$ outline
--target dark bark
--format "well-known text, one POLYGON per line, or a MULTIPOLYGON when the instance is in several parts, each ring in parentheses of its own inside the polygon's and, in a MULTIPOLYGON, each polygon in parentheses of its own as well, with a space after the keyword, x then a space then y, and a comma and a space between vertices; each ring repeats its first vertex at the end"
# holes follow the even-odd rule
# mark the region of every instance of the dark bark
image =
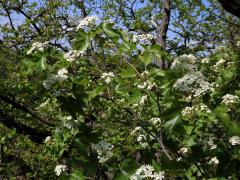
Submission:
POLYGON ((85 18, 88 14, 85 7, 84 2, 84 0, 75 0, 75 3, 76 5, 81 11, 82 18, 85 18))
MULTIPOLYGON (((157 43, 161 45, 161 49, 163 50, 167 49, 166 48, 167 32, 168 30, 170 19, 170 0, 162 0, 162 20, 161 24, 159 28, 159 32, 157 38, 157 43)), ((163 69, 165 69, 166 63, 164 59, 162 59, 161 62, 157 62, 158 66, 159 66, 163 69)))
POLYGON ((219 0, 219 1, 225 10, 234 15, 238 17, 240 17, 240 0, 219 0))
POLYGON ((15 120, 15 119, 11 117, 6 114, 1 110, 0 111, 0 123, 1 123, 10 129, 16 129, 16 133, 17 132, 21 134, 28 135, 30 139, 37 143, 43 143, 43 142, 46 137, 51 135, 51 132, 46 130, 41 130, 34 128, 28 126, 15 120))
POLYGON ((162 47, 162 49, 165 49, 166 48, 166 44, 167 34, 170 18, 170 0, 162 0, 162 20, 161 25, 159 29, 159 33, 157 37, 157 43, 159 43, 162 47))

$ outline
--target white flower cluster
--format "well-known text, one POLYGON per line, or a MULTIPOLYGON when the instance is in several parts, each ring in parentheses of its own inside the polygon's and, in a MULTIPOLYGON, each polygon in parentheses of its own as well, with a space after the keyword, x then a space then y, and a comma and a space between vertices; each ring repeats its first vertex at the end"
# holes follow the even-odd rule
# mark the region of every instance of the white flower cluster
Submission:
POLYGON ((34 42, 29 50, 27 51, 27 55, 32 54, 33 51, 42 51, 40 52, 44 51, 44 49, 47 45, 49 42, 48 41, 43 43, 41 42, 34 42))
POLYGON ((211 158, 209 162, 209 164, 215 164, 215 165, 219 164, 219 161, 216 156, 212 158, 211 158))
POLYGON ((150 73, 147 71, 145 71, 141 73, 141 76, 146 76, 150 73))
POLYGON ((240 46, 240 41, 238 41, 237 44, 237 46, 240 46))
POLYGON ((141 101, 140 99, 139 105, 144 105, 147 100, 147 95, 143 95, 145 96, 142 96, 141 101))
POLYGON ((235 95, 227 94, 222 97, 222 100, 223 98, 222 103, 227 106, 231 106, 235 104, 239 101, 239 97, 235 95))
POLYGON ((238 136, 233 136, 229 139, 229 143, 232 145, 240 145, 240 137, 238 136))
POLYGON ((204 80, 198 82, 199 86, 199 88, 196 88, 195 91, 194 95, 192 96, 196 97, 200 97, 204 95, 208 92, 210 92, 214 91, 213 84, 211 84, 208 82, 204 80))
POLYGON ((197 71, 198 72, 194 72, 188 73, 181 78, 177 80, 173 86, 173 88, 182 92, 191 93, 193 94, 193 97, 197 98, 202 96, 206 94, 208 92, 214 91, 213 85, 208 82, 204 80, 204 77, 201 72, 197 71))
POLYGON ((135 174, 134 174, 129 178, 132 180, 138 180, 145 179, 160 180, 164 179, 164 175, 165 173, 164 171, 156 172, 155 171, 153 167, 154 166, 148 165, 142 165, 141 167, 136 170, 135 174))
POLYGON ((58 77, 65 80, 66 79, 68 78, 67 73, 68 75, 68 72, 66 68, 63 68, 59 70, 57 74, 57 78, 58 77))
POLYGON ((148 97, 149 96, 145 95, 143 96, 142 96, 139 102, 132 105, 132 109, 133 108, 144 105, 146 102, 148 98, 148 97))
POLYGON ((183 118, 188 119, 189 119, 194 116, 195 112, 195 111, 194 107, 190 107, 188 106, 184 108, 181 112, 181 113, 183 117, 183 118))
POLYGON ((148 147, 149 144, 148 143, 149 135, 145 132, 143 128, 138 126, 138 127, 135 128, 131 133, 132 136, 136 137, 137 142, 144 148, 148 147))
POLYGON ((156 118, 152 118, 149 120, 151 124, 153 124, 156 128, 160 128, 161 126, 161 119, 157 117, 156 118))
POLYGON ((182 55, 176 58, 171 65, 171 69, 180 70, 186 70, 193 71, 197 69, 196 63, 195 65, 197 59, 194 55, 190 54, 189 55, 183 54, 185 55, 182 55))
POLYGON ((57 176, 60 176, 61 173, 67 170, 67 166, 65 165, 58 165, 54 168, 56 169, 54 170, 57 176))
POLYGON ((75 59, 82 53, 80 51, 72 50, 70 50, 70 51, 64 54, 64 58, 69 62, 75 61, 75 59))
POLYGON ((140 89, 145 89, 146 87, 147 90, 151 90, 155 85, 156 87, 156 83, 153 83, 148 80, 144 81, 141 85, 140 83, 137 87, 140 89))
POLYGON ((201 58, 201 63, 204 64, 208 64, 210 62, 209 58, 203 58, 202 60, 201 58))
POLYGON ((213 66, 215 71, 218 72, 220 68, 222 68, 226 62, 227 61, 223 59, 219 59, 221 60, 217 60, 219 61, 213 66))
POLYGON ((208 107, 208 106, 202 103, 201 104, 195 105, 191 107, 188 106, 184 108, 181 112, 183 118, 186 119, 190 119, 196 115, 200 115, 200 113, 205 113, 210 114, 211 112, 211 111, 208 107))
POLYGON ((96 25, 96 22, 98 18, 97 16, 89 16, 85 17, 85 18, 81 20, 76 29, 78 30, 81 29, 85 29, 83 28, 88 27, 96 25))
POLYGON ((212 138, 206 143, 210 146, 210 150, 212 150, 217 149, 217 145, 215 144, 214 143, 212 138))
POLYGON ((78 128, 78 120, 76 119, 73 120, 72 116, 71 115, 69 116, 65 116, 62 118, 63 122, 63 126, 67 128, 69 131, 70 129, 71 134, 76 134, 78 131, 77 126, 78 128))
POLYGON ((211 111, 208 106, 202 103, 200 104, 195 107, 195 111, 199 113, 202 112, 210 114, 211 112, 211 111))
POLYGON ((113 145, 109 143, 108 143, 105 141, 100 141, 99 143, 95 145, 95 149, 98 155, 99 162, 102 163, 106 162, 109 159, 113 156, 113 145))
POLYGON ((182 148, 178 151, 178 153, 183 155, 187 153, 188 152, 188 148, 184 147, 182 148))
POLYGON ((151 44, 151 42, 154 38, 154 36, 150 34, 142 34, 140 35, 133 35, 132 41, 140 44, 143 44, 147 45, 151 44))
POLYGON ((68 129, 73 130, 73 127, 74 129, 72 122, 71 124, 72 116, 67 116, 65 117, 64 118, 64 124, 63 125, 68 128, 68 129))
POLYGON ((116 76, 112 73, 114 72, 110 72, 108 73, 104 73, 101 75, 101 79, 102 79, 108 84, 111 82, 113 77, 114 77, 116 76))

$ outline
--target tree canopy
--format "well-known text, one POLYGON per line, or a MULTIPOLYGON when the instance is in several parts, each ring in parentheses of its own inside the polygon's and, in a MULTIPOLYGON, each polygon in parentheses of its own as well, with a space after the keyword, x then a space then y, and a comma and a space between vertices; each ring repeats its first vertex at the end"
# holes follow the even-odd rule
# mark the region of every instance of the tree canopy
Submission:
POLYGON ((169 179, 240 179, 240 89, 240 53, 240 23, 238 11, 238 1, 208 0, 145 0, 51 0, 47 1, 37 0, 0 0, 0 149, 0 179, 54 179, 139 180, 152 179, 156 180, 169 179))

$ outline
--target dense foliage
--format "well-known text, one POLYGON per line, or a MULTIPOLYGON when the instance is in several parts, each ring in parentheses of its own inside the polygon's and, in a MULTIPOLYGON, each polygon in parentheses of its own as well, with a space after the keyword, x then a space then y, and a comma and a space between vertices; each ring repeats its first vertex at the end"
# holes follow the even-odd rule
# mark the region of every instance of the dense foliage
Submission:
MULTIPOLYGON (((240 179, 240 109, 240 81, 240 60, 238 34, 233 32, 234 37, 228 39, 225 22, 217 22, 207 19, 198 26, 194 23, 199 20, 198 15, 202 17, 210 16, 205 4, 192 3, 193 14, 200 13, 195 16, 182 16, 188 7, 182 4, 175 12, 180 20, 185 17, 186 21, 182 28, 184 34, 168 40, 169 47, 165 50, 156 41, 156 34, 149 23, 143 24, 141 16, 151 17, 153 12, 157 13, 161 8, 153 9, 155 1, 139 9, 136 16, 120 8, 125 13, 120 21, 110 19, 112 11, 105 12, 106 6, 115 10, 116 6, 108 2, 103 5, 102 13, 106 15, 101 18, 94 15, 85 16, 76 24, 71 24, 61 29, 57 19, 59 11, 44 15, 38 22, 38 13, 53 8, 62 8, 65 4, 56 1, 48 4, 45 10, 30 2, 26 8, 32 9, 33 15, 20 25, 18 35, 15 28, 2 25, 2 31, 5 35, 1 49, 0 60, 1 64, 0 99, 0 178, 32 179, 108 179, 125 180, 178 178, 183 179, 209 179, 213 178, 226 179, 240 179), (133 20, 126 18, 125 14, 138 17, 133 20), (43 26, 44 21, 52 25, 43 26), (33 37, 29 43, 28 35, 33 37), (208 14, 201 14, 205 9, 208 14), (212 39, 212 34, 219 35, 212 39), (211 28, 212 23, 217 26, 211 28)), ((15 9, 21 13, 14 1, 2 2, 3 8, 15 9)), ((182 1, 175 0, 172 5, 180 5, 182 1)), ((238 21, 231 28, 235 32, 238 21)), ((74 5, 67 1, 69 9, 74 5)), ((181 29, 176 23, 173 18, 177 30, 181 29)), ((124 1, 116 1, 116 3, 127 3, 124 1)), ((229 21, 235 18, 228 16, 229 21)), ((218 8, 216 14, 220 13, 218 8)))

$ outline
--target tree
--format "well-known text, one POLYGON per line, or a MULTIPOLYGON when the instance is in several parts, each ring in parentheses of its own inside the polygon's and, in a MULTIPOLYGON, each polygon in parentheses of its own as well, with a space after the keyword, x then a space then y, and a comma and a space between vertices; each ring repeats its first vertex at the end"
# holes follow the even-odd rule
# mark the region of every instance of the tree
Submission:
POLYGON ((127 1, 123 0, 113 1, 18 1, 0 1, 1 15, 6 18, 1 25, 0 84, 0 170, 1 178, 27 178, 62 179, 129 179, 198 178, 239 178, 239 154, 238 147, 240 143, 239 120, 239 54, 237 50, 239 46, 239 20, 223 11, 216 1, 165 0, 161 1, 127 1), (154 63, 155 59, 164 61, 169 65, 161 68, 154 63), (20 20, 15 19, 16 14, 21 16, 20 20))

